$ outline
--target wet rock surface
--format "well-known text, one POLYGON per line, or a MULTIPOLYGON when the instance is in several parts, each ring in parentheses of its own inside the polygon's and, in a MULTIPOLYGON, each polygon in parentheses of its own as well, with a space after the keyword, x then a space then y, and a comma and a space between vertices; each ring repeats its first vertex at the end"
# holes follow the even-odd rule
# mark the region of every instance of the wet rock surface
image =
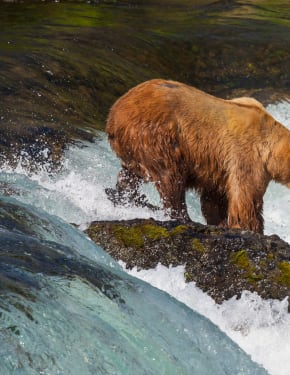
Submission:
POLYGON ((290 75, 289 70, 290 55, 289 50, 289 21, 290 7, 287 1, 252 0, 247 2, 237 1, 184 0, 134 1, 100 1, 96 2, 68 1, 57 2, 43 1, 6 2, 0 0, 1 7, 0 64, 1 73, 0 82, 0 152, 11 157, 11 153, 26 152, 33 159, 39 159, 46 148, 53 162, 60 159, 66 144, 75 139, 94 139, 90 129, 103 129, 108 111, 113 102, 130 88, 143 81, 158 77, 174 79, 187 83, 218 96, 226 98, 244 95, 257 97, 264 104, 289 96, 290 75))
POLYGON ((206 292, 218 303, 235 296, 240 296, 243 289, 258 293, 262 298, 282 300, 290 295, 290 246, 276 235, 268 236, 202 225, 194 222, 185 225, 174 221, 162 222, 151 219, 141 220, 136 219, 128 221, 100 222, 93 222, 86 232, 92 240, 106 250, 113 258, 125 262, 127 268, 149 269, 156 267, 158 263, 167 266, 185 265, 185 278, 187 282, 194 281, 199 288, 206 292))

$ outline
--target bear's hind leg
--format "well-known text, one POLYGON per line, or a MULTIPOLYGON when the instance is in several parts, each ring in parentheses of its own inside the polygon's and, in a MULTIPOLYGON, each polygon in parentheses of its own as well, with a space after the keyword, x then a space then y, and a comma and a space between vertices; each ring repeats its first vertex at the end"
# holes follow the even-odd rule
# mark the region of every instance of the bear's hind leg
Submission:
POLYGON ((250 197, 246 197, 249 199, 244 199, 243 200, 241 196, 238 200, 231 200, 229 207, 229 228, 237 228, 245 230, 249 230, 254 232, 263 234, 264 224, 263 216, 262 212, 263 204, 263 200, 261 199, 257 200, 257 199, 250 197))
POLYGON ((201 209, 202 213, 205 218, 208 225, 213 225, 217 226, 226 227, 227 225, 228 209, 228 201, 225 194, 221 194, 215 191, 202 190, 200 197, 201 209))
POLYGON ((263 213, 263 197, 267 185, 257 182, 253 185, 254 177, 247 182, 244 178, 243 184, 233 183, 231 185, 228 193, 229 205, 229 210, 228 223, 230 228, 239 228, 244 230, 248 230, 259 233, 263 233, 264 226, 263 213), (260 189, 256 188, 260 185, 260 189))

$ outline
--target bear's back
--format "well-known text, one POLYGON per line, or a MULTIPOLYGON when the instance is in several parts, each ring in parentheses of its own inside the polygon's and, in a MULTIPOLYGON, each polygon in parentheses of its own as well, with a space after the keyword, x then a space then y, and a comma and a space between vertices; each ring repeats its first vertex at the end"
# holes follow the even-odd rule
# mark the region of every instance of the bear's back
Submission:
POLYGON ((248 106, 253 106, 261 109, 265 109, 264 107, 260 102, 253 98, 249 97, 237 97, 239 98, 234 98, 228 101, 232 102, 248 106))

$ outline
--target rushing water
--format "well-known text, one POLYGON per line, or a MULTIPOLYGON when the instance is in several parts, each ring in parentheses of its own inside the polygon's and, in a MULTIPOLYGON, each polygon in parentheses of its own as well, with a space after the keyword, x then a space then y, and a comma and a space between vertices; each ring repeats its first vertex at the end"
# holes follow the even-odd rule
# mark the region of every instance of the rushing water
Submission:
MULTIPOLYGON (((257 368, 213 325, 194 311, 210 319, 256 361, 273 375, 289 375, 290 323, 287 301, 265 301, 246 291, 239 301, 234 298, 219 305, 192 283, 185 284, 182 267, 168 269, 159 266, 154 270, 138 272, 133 269, 132 274, 171 294, 174 299, 126 275, 115 262, 84 236, 80 231, 65 223, 74 223, 84 230, 92 220, 128 219, 138 217, 154 217, 161 220, 166 219, 162 213, 134 207, 113 207, 106 197, 104 188, 115 185, 119 162, 110 149, 104 134, 100 132, 93 143, 81 143, 68 149, 64 158, 62 172, 51 174, 44 169, 36 173, 28 172, 24 166, 26 162, 24 153, 15 170, 6 165, 1 167, 0 184, 3 196, 0 207, 1 251, 4 266, 0 270, 2 286, 0 309, 0 374, 188 374, 196 370, 198 374, 239 374, 257 374, 263 370, 257 368), (183 301, 189 308, 176 301, 183 301)), ((266 233, 276 233, 290 243, 289 190, 273 183, 265 195, 265 219, 266 233)), ((268 107, 269 111, 279 120, 290 128, 290 103, 282 102, 268 107)), ((198 200, 194 193, 188 193, 187 201, 192 219, 202 221, 198 200)), ((153 204, 160 204, 159 196, 150 184, 143 188, 153 204)))
POLYGON ((37 374, 90 375, 137 374, 147 375, 164 374, 190 374, 194 372, 205 375, 211 373, 264 374, 263 369, 258 367, 211 322, 165 294, 126 274, 107 256, 77 231, 58 219, 10 199, 1 199, 0 218, 1 227, 0 300, 0 375, 20 374, 31 375, 37 374))
MULTIPOLYGON (((101 204, 104 199, 98 192, 103 186, 96 175, 93 180, 97 193, 92 201, 81 204, 91 197, 82 184, 70 213, 71 188, 78 185, 75 176, 85 181, 93 173, 83 163, 81 150, 75 149, 67 154, 67 161, 71 162, 70 153, 75 153, 81 163, 74 161, 75 175, 67 170, 67 175, 50 177, 44 173, 30 177, 25 170, 11 171, 7 168, 2 169, 1 178, 5 193, 14 194, 16 198, 1 196, 0 204, 0 375, 17 374, 109 375, 118 374, 131 375, 180 374, 253 374, 266 374, 263 368, 258 366, 235 344, 210 321, 164 293, 126 274, 112 259, 85 237, 80 231, 54 215, 48 214, 48 210, 65 218, 76 219, 79 211, 79 221, 93 217, 98 218, 97 206, 102 210, 108 209, 101 204), (87 210, 94 204, 95 210, 87 210)), ((90 148, 91 156, 98 150, 97 144, 90 148)))

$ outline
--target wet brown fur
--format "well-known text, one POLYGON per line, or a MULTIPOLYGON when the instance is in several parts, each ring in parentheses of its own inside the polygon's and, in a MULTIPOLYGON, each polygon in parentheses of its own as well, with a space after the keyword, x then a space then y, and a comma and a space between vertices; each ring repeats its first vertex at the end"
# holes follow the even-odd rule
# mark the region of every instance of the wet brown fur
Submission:
POLYGON ((190 86, 178 82, 155 79, 141 84, 132 89, 120 98, 111 108, 106 128, 111 146, 121 160, 122 165, 117 184, 117 191, 137 190, 141 181, 152 181, 158 190, 163 201, 165 209, 169 210, 172 218, 188 220, 185 199, 186 190, 194 188, 200 195, 201 207, 208 224, 228 226, 232 228, 240 228, 257 232, 263 232, 263 197, 270 180, 286 184, 290 183, 290 132, 270 115, 259 102, 251 98, 238 98, 231 100, 225 100, 212 96, 190 86))

